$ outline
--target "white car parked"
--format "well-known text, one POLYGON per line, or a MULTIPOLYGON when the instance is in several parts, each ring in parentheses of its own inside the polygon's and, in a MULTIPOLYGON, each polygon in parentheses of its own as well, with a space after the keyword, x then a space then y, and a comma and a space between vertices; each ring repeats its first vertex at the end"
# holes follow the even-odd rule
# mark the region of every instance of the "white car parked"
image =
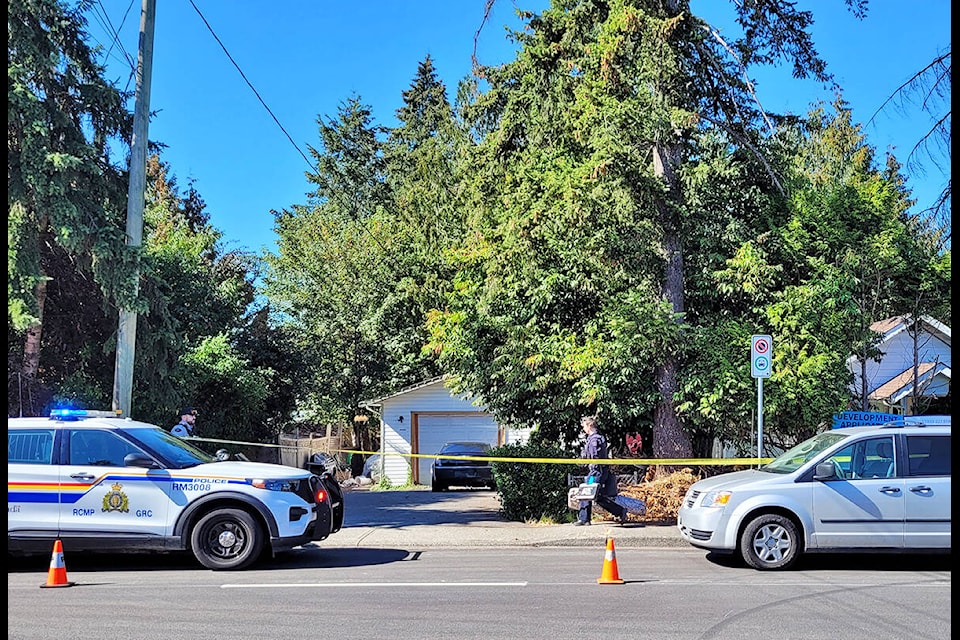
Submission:
POLYGON ((683 538, 692 545, 720 553, 738 553, 748 565, 761 570, 787 569, 802 553, 871 551, 948 552, 951 548, 951 432, 949 416, 913 416, 883 425, 837 429, 816 434, 760 468, 723 474, 697 481, 690 487, 678 512, 677 524, 683 538))
POLYGON ((211 569, 242 569, 251 565, 265 552, 274 552, 325 539, 343 526, 343 504, 340 486, 332 476, 335 462, 319 475, 289 466, 214 458, 156 425, 120 418, 110 412, 56 411, 50 418, 8 418, 8 553, 49 552, 55 540, 61 540, 65 550, 122 551, 190 550, 202 565, 211 569))

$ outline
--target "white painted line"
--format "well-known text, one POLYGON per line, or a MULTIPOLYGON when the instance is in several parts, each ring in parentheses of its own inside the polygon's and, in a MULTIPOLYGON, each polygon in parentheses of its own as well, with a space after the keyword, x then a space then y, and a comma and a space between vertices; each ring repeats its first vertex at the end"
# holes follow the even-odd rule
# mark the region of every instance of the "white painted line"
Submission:
POLYGON ((502 587, 516 586, 520 587, 527 586, 528 582, 501 582, 497 583, 477 582, 424 582, 408 583, 404 582, 392 583, 291 583, 233 584, 225 584, 220 587, 224 589, 241 588, 335 588, 362 587, 362 588, 381 587, 502 587))

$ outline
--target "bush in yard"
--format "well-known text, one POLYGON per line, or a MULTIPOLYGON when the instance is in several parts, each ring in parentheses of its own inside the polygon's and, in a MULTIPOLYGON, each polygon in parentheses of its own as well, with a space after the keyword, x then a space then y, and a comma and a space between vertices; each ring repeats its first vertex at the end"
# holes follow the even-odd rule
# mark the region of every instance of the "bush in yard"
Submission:
MULTIPOLYGON (((500 497, 502 516, 507 519, 521 522, 547 520, 557 522, 569 521, 571 517, 567 504, 567 475, 576 471, 578 466, 566 464, 494 461, 492 465, 494 477, 500 497)), ((529 442, 522 444, 507 444, 492 449, 491 456, 499 458, 564 458, 568 457, 562 449, 556 446, 529 442)))

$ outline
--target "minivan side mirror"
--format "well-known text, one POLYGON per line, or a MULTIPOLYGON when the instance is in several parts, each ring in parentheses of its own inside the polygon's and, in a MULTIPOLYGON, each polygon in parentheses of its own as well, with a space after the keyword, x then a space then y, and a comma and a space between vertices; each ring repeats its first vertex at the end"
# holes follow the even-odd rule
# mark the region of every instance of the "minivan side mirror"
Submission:
POLYGON ((839 479, 840 477, 837 471, 836 463, 832 460, 819 463, 816 467, 813 479, 817 481, 823 481, 835 479, 839 479))

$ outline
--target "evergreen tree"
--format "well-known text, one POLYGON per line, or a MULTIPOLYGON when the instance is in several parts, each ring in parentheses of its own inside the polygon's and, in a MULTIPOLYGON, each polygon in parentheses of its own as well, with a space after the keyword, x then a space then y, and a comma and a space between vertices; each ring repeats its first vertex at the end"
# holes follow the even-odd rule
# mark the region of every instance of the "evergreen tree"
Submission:
POLYGON ((779 2, 739 3, 734 6, 745 35, 729 43, 680 1, 619 0, 555 2, 540 15, 528 14, 529 30, 515 35, 522 47, 515 62, 482 71, 491 89, 477 101, 474 123, 497 123, 481 144, 473 188, 475 213, 452 310, 434 323, 434 344, 445 366, 457 373, 463 386, 484 396, 501 418, 539 425, 547 438, 559 433, 573 438, 576 414, 598 410, 613 423, 653 422, 653 455, 663 458, 689 457, 692 451, 689 433, 681 425, 675 403, 679 393, 686 342, 684 240, 703 219, 684 192, 683 172, 696 162, 696 139, 713 129, 755 157, 771 184, 783 191, 782 177, 759 151, 760 128, 771 122, 758 106, 745 72, 753 66, 788 60, 795 75, 829 81, 824 64, 814 50, 808 31, 813 15, 779 2))
MULTIPOLYGON (((106 311, 100 307, 103 295, 113 305, 133 306, 139 253, 125 244, 126 175, 112 160, 126 149, 133 120, 124 107, 125 95, 104 79, 104 71, 85 42, 84 3, 72 9, 58 0, 9 0, 8 5, 8 338, 18 346, 11 349, 8 365, 12 407, 27 416, 43 409, 58 375, 49 380, 41 372, 47 311, 68 312, 79 305, 97 316, 106 311)), ((60 355, 69 354, 69 331, 57 332, 48 343, 60 355)), ((86 350, 108 341, 112 331, 99 323, 86 350)), ((68 357, 63 376, 83 368, 82 359, 68 357)), ((58 322, 58 329, 70 322, 58 322)))
POLYGON ((303 419, 322 424, 349 422, 358 410, 360 402, 383 390, 390 364, 385 352, 384 337, 373 330, 375 313, 385 292, 391 288, 389 259, 381 255, 389 240, 389 223, 385 212, 390 203, 382 146, 383 128, 373 124, 370 109, 354 96, 341 105, 336 119, 318 119, 321 149, 309 148, 318 169, 306 177, 317 188, 309 194, 310 202, 275 213, 275 230, 279 238, 277 254, 266 254, 265 291, 278 322, 291 337, 307 363, 298 395, 298 413, 303 419))

